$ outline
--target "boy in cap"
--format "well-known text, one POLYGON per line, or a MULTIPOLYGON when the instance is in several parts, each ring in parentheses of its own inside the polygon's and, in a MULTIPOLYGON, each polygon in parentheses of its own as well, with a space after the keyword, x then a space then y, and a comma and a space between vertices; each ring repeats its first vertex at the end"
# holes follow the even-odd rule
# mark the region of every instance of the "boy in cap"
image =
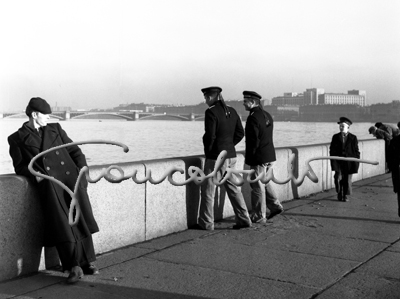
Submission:
MULTIPOLYGON (((276 160, 275 150, 273 142, 273 117, 266 111, 264 111, 260 102, 262 96, 253 91, 243 91, 243 103, 245 110, 250 112, 246 122, 245 133, 246 143, 245 162, 255 172, 251 175, 251 179, 254 179, 262 173, 266 174, 276 160)), ((254 183, 250 183, 251 189, 251 198, 252 208, 251 221, 257 223, 262 223, 266 221, 266 205, 270 211, 267 220, 283 212, 283 208, 278 199, 271 183, 263 184, 260 180, 254 183)))
MULTIPOLYGON (((241 120, 235 109, 226 105, 221 94, 222 89, 219 87, 208 87, 202 89, 206 103, 209 107, 205 113, 205 133, 203 137, 204 150, 206 158, 204 168, 205 175, 209 174, 214 170, 217 157, 223 150, 227 151, 227 156, 219 172, 222 175, 227 168, 235 168, 236 162, 236 154, 235 145, 241 141, 244 135, 244 132, 241 120)), ((214 201, 216 185, 214 183, 212 178, 211 178, 201 185, 201 199, 198 223, 198 228, 208 230, 214 230, 214 201)), ((232 228, 237 229, 251 227, 251 222, 243 196, 239 188, 228 179, 224 184, 225 189, 234 211, 236 218, 236 223, 232 228)))
MULTIPOLYGON (((349 132, 349 128, 352 123, 347 117, 341 117, 338 123, 340 132, 333 135, 330 147, 330 156, 347 157, 360 159, 360 154, 358 146, 358 141, 356 136, 349 132)), ((348 201, 347 195, 352 195, 352 175, 358 172, 359 162, 335 160, 331 160, 331 169, 335 172, 334 177, 335 186, 337 194, 337 199, 340 201, 348 201)))
MULTIPOLYGON (((84 178, 80 184, 77 196, 82 213, 76 226, 70 227, 68 220, 68 216, 71 197, 59 185, 45 179, 34 176, 28 169, 29 162, 38 154, 53 147, 73 142, 58 123, 49 123, 51 109, 49 105, 44 99, 37 97, 31 99, 26 109, 26 113, 29 118, 29 122, 25 122, 19 130, 8 137, 10 152, 16 174, 26 176, 39 190, 44 211, 44 246, 49 247, 56 246, 64 271, 70 271, 67 283, 76 283, 84 274, 98 274, 98 269, 90 263, 96 260, 91 234, 100 231, 93 215, 91 206, 87 192, 87 182, 84 178)), ((33 164, 33 168, 39 172, 55 178, 66 185, 70 190, 74 190, 80 168, 87 166, 85 156, 77 145, 52 151, 38 160, 33 164)))

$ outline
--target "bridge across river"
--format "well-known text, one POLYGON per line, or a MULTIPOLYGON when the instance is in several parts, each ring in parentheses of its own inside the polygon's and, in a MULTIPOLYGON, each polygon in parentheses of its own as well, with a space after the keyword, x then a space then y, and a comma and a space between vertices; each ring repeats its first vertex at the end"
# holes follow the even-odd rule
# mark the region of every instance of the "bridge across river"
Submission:
MULTIPOLYGON (((128 121, 149 120, 174 120, 189 121, 204 120, 204 114, 197 114, 193 113, 187 114, 176 114, 158 113, 144 112, 114 111, 62 111, 58 112, 54 112, 49 115, 52 117, 60 120, 85 119, 124 119, 128 121)), ((18 118, 26 116, 24 112, 12 112, 8 113, 0 113, 0 118, 6 119, 7 118, 18 118)))

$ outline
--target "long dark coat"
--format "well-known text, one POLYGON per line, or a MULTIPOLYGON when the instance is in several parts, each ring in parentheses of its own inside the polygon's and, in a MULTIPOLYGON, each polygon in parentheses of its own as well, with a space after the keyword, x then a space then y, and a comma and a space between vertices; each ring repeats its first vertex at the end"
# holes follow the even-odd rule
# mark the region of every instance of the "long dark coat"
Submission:
POLYGON ((226 117, 225 111, 220 100, 216 102, 216 103, 208 108, 205 113, 205 133, 203 136, 203 141, 205 156, 209 159, 216 160, 221 151, 224 150, 228 152, 226 158, 231 158, 236 157, 235 145, 243 139, 244 135, 244 130, 239 116, 234 108, 227 106, 230 113, 230 117, 226 117))
POLYGON ((251 166, 260 165, 268 162, 272 162, 276 160, 276 156, 273 141, 273 119, 271 115, 267 112, 257 106, 251 110, 246 122, 245 133, 246 142, 245 161, 246 164, 251 166))
MULTIPOLYGON (((340 132, 332 136, 332 140, 330 146, 330 156, 335 156, 353 158, 360 158, 360 154, 359 150, 357 137, 354 134, 348 133, 347 139, 344 145, 343 144, 342 134, 340 132)), ((359 162, 347 161, 331 160, 331 165, 332 171, 341 171, 346 170, 348 174, 353 174, 358 172, 359 162)))
POLYGON ((387 163, 392 175, 393 189, 394 192, 397 193, 399 192, 400 184, 400 167, 399 169, 400 163, 400 135, 398 135, 392 139, 389 146, 387 163))
MULTIPOLYGON (((70 195, 59 186, 49 180, 45 179, 38 183, 35 177, 28 171, 28 166, 32 158, 41 152, 56 146, 73 142, 57 122, 49 124, 43 128, 43 139, 32 129, 25 122, 19 130, 8 137, 8 141, 10 146, 10 152, 16 174, 25 176, 31 180, 39 189, 41 197, 40 199, 44 210, 45 229, 44 236, 44 246, 53 246, 61 242, 75 242, 87 237, 93 233, 99 231, 98 226, 94 218, 87 192, 87 179, 81 180, 77 197, 82 211, 80 219, 77 225, 73 227, 69 225, 68 220, 69 208, 71 200, 70 195)), ((85 157, 78 146, 72 146, 53 151, 36 160, 33 166, 34 170, 53 177, 63 183, 73 192, 77 179, 79 171, 82 167, 87 165, 85 157)))

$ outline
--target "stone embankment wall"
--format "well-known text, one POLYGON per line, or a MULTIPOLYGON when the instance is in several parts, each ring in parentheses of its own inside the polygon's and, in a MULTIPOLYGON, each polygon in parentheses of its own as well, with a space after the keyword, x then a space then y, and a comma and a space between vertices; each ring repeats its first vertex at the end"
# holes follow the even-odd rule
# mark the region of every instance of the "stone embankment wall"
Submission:
MULTIPOLYGON (((169 183, 167 179, 158 184, 147 183, 137 184, 131 179, 118 183, 111 183, 103 179, 94 184, 89 184, 88 190, 94 213, 101 231, 93 236, 96 253, 102 253, 125 246, 184 230, 196 223, 200 197, 200 186, 193 183, 182 186, 175 186, 169 183)), ((39 197, 34 187, 22 176, 11 175, 0 175, 0 281, 31 273, 58 264, 58 257, 54 248, 42 248, 43 223, 39 197)), ((302 177, 307 168, 306 160, 329 155, 329 143, 306 146, 277 148, 277 161, 274 167, 274 175, 279 181, 284 181, 293 173, 295 177, 302 177)), ((306 177, 300 187, 292 180, 285 184, 274 184, 280 200, 284 202, 334 188, 333 177, 329 160, 314 160, 309 163, 318 178, 318 182, 314 183, 306 177)), ((188 179, 187 171, 190 166, 202 167, 205 158, 200 156, 185 157, 118 164, 128 176, 137 170, 137 179, 144 178, 146 170, 151 170, 151 176, 158 180, 172 166, 183 169, 186 173, 173 175, 176 182, 188 179)), ((385 173, 384 141, 380 140, 359 140, 361 159, 380 162, 379 165, 360 164, 359 173, 353 176, 353 182, 385 173)), ((234 215, 229 201, 223 188, 217 189, 215 221, 234 215)), ((101 170, 110 165, 90 166, 90 174, 92 178, 99 176, 101 170)), ((250 209, 250 188, 247 182, 241 187, 247 204, 250 209)), ((244 164, 243 152, 239 152, 238 157, 237 169, 249 169, 244 164)))

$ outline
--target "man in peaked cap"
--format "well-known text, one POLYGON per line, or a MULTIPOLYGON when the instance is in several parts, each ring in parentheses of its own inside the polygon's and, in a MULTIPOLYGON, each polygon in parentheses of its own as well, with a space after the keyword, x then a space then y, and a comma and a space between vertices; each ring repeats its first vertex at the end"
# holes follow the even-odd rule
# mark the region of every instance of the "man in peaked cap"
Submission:
MULTIPOLYGON (((227 168, 235 168, 236 162, 236 156, 235 145, 239 143, 243 138, 244 132, 241 120, 235 109, 226 105, 221 94, 222 88, 214 86, 202 89, 206 103, 209 107, 205 113, 205 132, 203 136, 204 151, 206 158, 204 168, 205 175, 210 174, 214 170, 217 158, 224 149, 227 153, 226 158, 219 172, 222 178, 227 168)), ((214 230, 214 201, 216 185, 214 183, 212 178, 211 178, 201 185, 201 199, 198 223, 198 228, 206 230, 214 230)), ((236 224, 232 227, 235 229, 250 227, 251 223, 244 199, 240 190, 229 178, 224 184, 229 199, 232 205, 236 218, 236 224)))
MULTIPOLYGON (((87 192, 87 182, 85 178, 80 183, 77 196, 82 213, 77 225, 70 227, 68 217, 71 198, 60 186, 47 179, 36 177, 27 169, 31 160, 40 153, 54 147, 73 142, 58 123, 48 123, 51 111, 50 105, 42 98, 37 97, 30 100, 26 110, 29 121, 24 123, 20 129, 8 137, 10 152, 16 174, 27 177, 38 190, 44 211, 44 247, 56 247, 64 270, 70 272, 66 283, 76 283, 84 274, 99 274, 98 269, 91 263, 96 259, 91 235, 99 230, 93 215, 91 206, 87 192)), ((53 151, 41 158, 37 159, 33 166, 36 171, 52 177, 65 184, 70 190, 74 190, 80 168, 87 166, 86 158, 79 147, 75 145, 53 151)))
POLYGON ((214 93, 212 92, 220 93, 222 92, 222 88, 215 86, 211 86, 213 87, 208 87, 201 89, 201 90, 204 95, 207 94, 214 93))
MULTIPOLYGON (((340 117, 338 124, 340 132, 333 135, 330 147, 330 156, 353 158, 360 158, 360 154, 359 150, 357 137, 348 131, 352 123, 347 117, 340 117)), ((334 177, 335 186, 337 194, 337 199, 340 201, 348 201, 347 195, 352 195, 352 175, 358 172, 359 162, 335 160, 331 159, 331 169, 335 172, 334 177)))
MULTIPOLYGON (((243 91, 243 104, 246 110, 250 112, 246 122, 245 133, 246 142, 245 161, 254 172, 251 176, 252 181, 262 174, 266 174, 273 166, 273 164, 276 160, 275 150, 273 142, 273 117, 266 111, 264 111, 260 102, 262 96, 253 91, 243 91)), ((250 183, 251 189, 251 200, 252 206, 251 221, 257 223, 262 223, 266 221, 266 206, 270 211, 267 220, 283 212, 283 208, 276 195, 271 182, 264 184, 260 180, 254 183, 250 183)))

